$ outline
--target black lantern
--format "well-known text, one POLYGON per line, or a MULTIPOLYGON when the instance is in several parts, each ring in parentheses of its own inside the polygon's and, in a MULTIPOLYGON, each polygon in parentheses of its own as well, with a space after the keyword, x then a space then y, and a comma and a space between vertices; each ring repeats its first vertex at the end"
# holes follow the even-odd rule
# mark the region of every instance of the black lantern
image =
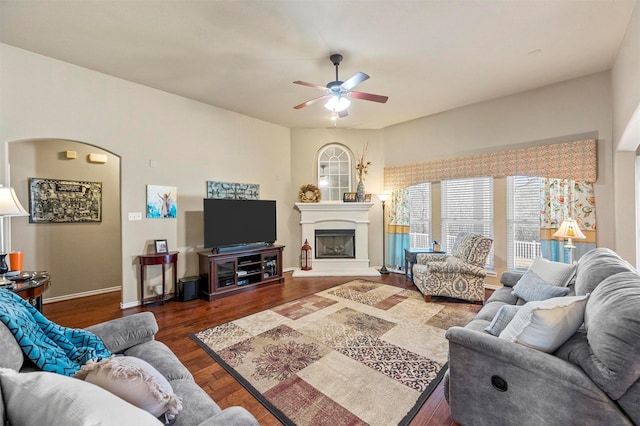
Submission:
POLYGON ((312 269, 312 249, 307 240, 306 238, 301 250, 301 269, 306 271, 312 269))

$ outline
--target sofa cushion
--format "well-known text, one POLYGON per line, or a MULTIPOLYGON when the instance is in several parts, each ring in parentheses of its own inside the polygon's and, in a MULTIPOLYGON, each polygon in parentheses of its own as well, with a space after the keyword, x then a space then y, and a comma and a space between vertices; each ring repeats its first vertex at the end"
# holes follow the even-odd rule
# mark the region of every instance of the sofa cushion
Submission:
POLYGON ((502 332, 511 321, 522 306, 510 305, 503 305, 497 312, 490 324, 484 330, 490 334, 497 336, 502 332))
POLYGON ((520 308, 514 317, 504 330, 500 333, 499 337, 514 342, 545 352, 553 352, 576 332, 583 322, 587 296, 575 296, 554 298, 542 301, 529 302, 520 308))
POLYGON ((533 301, 551 299, 549 298, 566 296, 569 292, 569 288, 548 283, 537 275, 534 271, 530 269, 523 276, 513 288, 513 294, 527 302, 533 301))
POLYGON ((606 278, 621 272, 636 272, 634 268, 621 258, 613 251, 607 248, 602 247, 593 249, 584 254, 578 261, 576 275, 575 291, 576 295, 582 295, 592 293, 597 286, 606 278))
POLYGON ((566 286, 574 275, 576 270, 576 266, 559 262, 551 261, 541 257, 537 257, 527 271, 532 271, 543 280, 550 284, 558 286, 566 286))
POLYGON ((573 359, 612 399, 616 400, 622 396, 630 386, 640 378, 640 276, 634 272, 623 272, 612 276, 602 281, 596 288, 590 298, 585 311, 585 326, 590 350, 577 353, 573 359))
POLYGON ((156 417, 165 416, 167 420, 173 420, 182 406, 180 399, 175 395, 169 382, 153 366, 138 358, 127 356, 112 357, 97 362, 91 361, 81 367, 80 371, 76 373, 75 377, 97 385, 128 402, 151 413, 156 417))
POLYGON ((9 368, 19 372, 24 362, 24 355, 22 350, 14 336, 4 323, 0 322, 0 348, 2 348, 2 354, 0 357, 0 368, 9 368))
POLYGON ((136 407, 95 385, 70 377, 55 373, 47 372, 18 373, 9 369, 0 369, 0 384, 5 402, 6 416, 11 425, 46 425, 50 426, 87 425, 131 425, 142 426, 163 424, 149 413, 136 407))

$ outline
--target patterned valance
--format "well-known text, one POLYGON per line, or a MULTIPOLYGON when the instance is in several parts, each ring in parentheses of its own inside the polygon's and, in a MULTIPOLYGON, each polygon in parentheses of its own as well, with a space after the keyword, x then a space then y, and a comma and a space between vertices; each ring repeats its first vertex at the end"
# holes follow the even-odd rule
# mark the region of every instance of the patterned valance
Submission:
POLYGON ((406 165, 385 167, 384 172, 384 185, 385 191, 391 191, 426 182, 438 182, 442 180, 486 176, 501 177, 522 175, 570 179, 580 181, 595 182, 597 178, 597 145, 595 139, 584 140, 503 151, 406 165))

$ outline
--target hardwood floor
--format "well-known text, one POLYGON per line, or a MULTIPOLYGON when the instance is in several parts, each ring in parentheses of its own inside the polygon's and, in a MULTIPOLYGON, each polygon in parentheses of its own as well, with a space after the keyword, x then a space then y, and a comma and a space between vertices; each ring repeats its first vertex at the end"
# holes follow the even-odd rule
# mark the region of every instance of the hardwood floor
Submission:
MULTIPOLYGON (((172 301, 166 304, 131 308, 122 311, 119 307, 121 299, 120 292, 116 292, 53 303, 45 303, 43 312, 50 320, 67 327, 80 328, 104 321, 144 311, 152 311, 155 315, 160 329, 155 338, 170 347, 187 368, 191 371, 199 385, 223 408, 234 405, 243 406, 257 418, 261 425, 280 425, 280 422, 187 335, 194 332, 276 306, 357 278, 339 277, 293 278, 287 272, 284 284, 276 284, 210 302, 198 299, 186 302, 172 301)), ((441 383, 423 406, 410 425, 457 425, 451 419, 448 405, 444 397, 443 388, 441 383)), ((416 288, 402 275, 393 273, 376 278, 366 277, 371 280, 406 288, 416 288)), ((470 311, 477 312, 481 306, 466 303, 470 311)))

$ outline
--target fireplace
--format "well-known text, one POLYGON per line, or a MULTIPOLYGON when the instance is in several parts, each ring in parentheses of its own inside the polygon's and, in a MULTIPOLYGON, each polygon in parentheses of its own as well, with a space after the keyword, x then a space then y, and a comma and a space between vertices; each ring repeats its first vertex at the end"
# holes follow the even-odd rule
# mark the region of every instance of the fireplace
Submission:
POLYGON ((368 214, 373 204, 369 202, 354 202, 329 201, 316 203, 296 203, 296 207, 300 212, 301 235, 300 246, 307 240, 312 247, 312 270, 303 270, 297 268, 293 273, 293 277, 332 276, 380 276, 379 272, 369 265, 369 219, 368 214))
POLYGON ((315 229, 315 244, 316 248, 315 255, 316 259, 330 258, 351 259, 355 258, 355 229, 315 229))

